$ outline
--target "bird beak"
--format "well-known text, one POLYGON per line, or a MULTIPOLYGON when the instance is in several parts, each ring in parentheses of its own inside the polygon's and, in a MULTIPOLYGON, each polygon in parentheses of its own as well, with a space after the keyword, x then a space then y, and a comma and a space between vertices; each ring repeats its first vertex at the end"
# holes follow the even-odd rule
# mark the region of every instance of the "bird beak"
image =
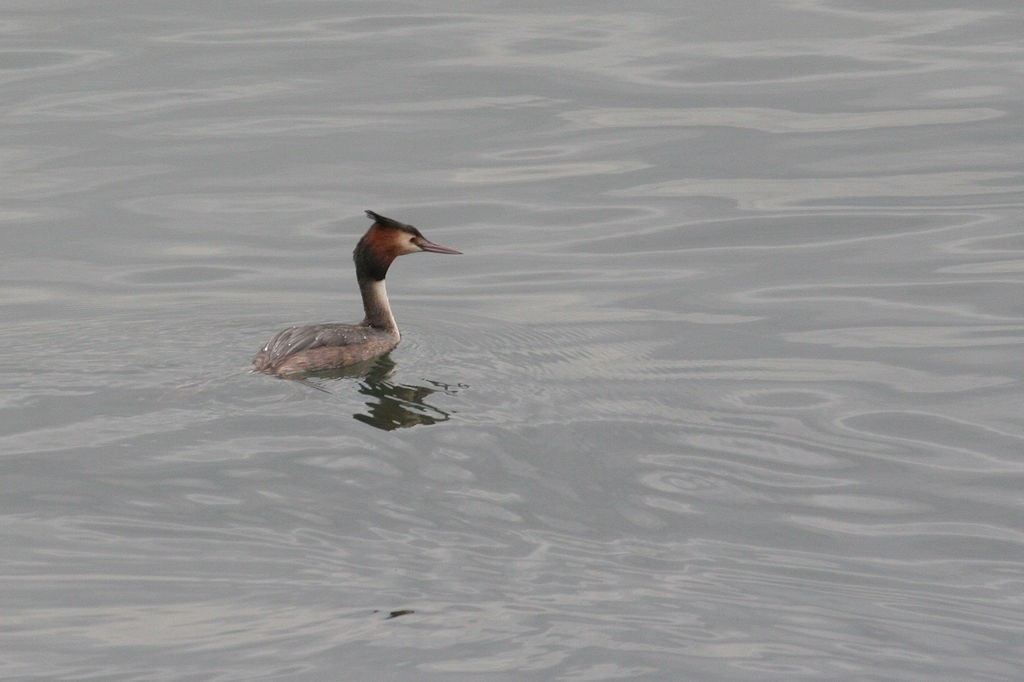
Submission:
POLYGON ((460 251, 434 243, 424 238, 416 239, 416 244, 421 250, 434 253, 447 254, 462 255, 460 251))

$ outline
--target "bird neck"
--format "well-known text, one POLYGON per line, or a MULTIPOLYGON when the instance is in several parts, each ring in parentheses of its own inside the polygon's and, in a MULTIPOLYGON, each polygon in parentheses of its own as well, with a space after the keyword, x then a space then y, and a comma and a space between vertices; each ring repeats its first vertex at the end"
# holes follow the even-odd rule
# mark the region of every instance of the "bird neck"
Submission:
POLYGON ((362 324, 368 326, 385 331, 392 331, 397 334, 398 328, 390 307, 384 279, 376 280, 376 279, 360 277, 359 283, 365 314, 362 324))

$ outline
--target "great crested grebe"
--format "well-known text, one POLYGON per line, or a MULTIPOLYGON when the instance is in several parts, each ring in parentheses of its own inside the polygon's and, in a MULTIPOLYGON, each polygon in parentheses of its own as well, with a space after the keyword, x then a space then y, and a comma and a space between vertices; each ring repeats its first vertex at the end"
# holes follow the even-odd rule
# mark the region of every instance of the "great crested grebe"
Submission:
POLYGON ((367 210, 366 215, 375 221, 354 248, 353 257, 365 313, 363 321, 356 325, 332 323, 290 327, 274 335, 252 359, 253 370, 278 376, 342 368, 368 360, 393 349, 400 342, 400 333, 390 308, 385 286, 385 277, 391 263, 399 256, 422 251, 446 254, 458 254, 462 252, 430 242, 414 227, 367 210))

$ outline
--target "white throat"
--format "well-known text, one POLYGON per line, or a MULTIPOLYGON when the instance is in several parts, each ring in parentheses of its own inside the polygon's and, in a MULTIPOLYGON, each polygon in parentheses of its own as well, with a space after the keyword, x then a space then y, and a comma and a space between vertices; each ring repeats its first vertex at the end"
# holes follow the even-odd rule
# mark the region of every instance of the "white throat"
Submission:
POLYGON ((384 280, 364 282, 361 287, 366 317, 364 321, 374 327, 392 330, 398 335, 398 328, 390 307, 384 280))

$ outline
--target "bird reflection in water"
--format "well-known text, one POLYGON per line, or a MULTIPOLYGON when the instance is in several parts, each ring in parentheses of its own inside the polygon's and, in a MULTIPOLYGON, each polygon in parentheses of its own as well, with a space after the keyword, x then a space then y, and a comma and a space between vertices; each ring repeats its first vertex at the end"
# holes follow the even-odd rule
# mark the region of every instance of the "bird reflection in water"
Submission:
POLYGON ((428 398, 435 393, 453 395, 466 386, 426 380, 429 386, 419 385, 397 384, 390 380, 397 364, 386 354, 365 363, 335 370, 321 371, 305 375, 300 381, 318 390, 330 393, 317 379, 355 378, 359 380, 359 392, 371 399, 364 403, 367 409, 366 413, 355 413, 352 418, 383 430, 393 430, 421 425, 430 425, 450 420, 451 414, 427 402, 428 398))

